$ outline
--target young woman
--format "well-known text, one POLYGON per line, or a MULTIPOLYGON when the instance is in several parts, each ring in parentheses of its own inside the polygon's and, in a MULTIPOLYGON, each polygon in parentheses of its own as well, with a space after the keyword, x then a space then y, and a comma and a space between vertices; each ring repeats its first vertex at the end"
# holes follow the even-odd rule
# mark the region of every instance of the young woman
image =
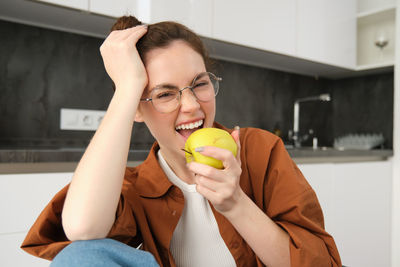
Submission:
POLYGON ((74 174, 71 184, 58 193, 33 225, 22 246, 28 252, 47 259, 55 259, 56 266, 80 264, 97 265, 103 261, 107 267, 116 262, 122 265, 206 266, 341 266, 340 258, 333 239, 324 229, 322 212, 315 194, 287 153, 281 140, 268 132, 253 128, 229 130, 215 122, 215 96, 218 92, 220 78, 210 72, 207 54, 199 37, 181 24, 170 22, 142 25, 135 17, 122 17, 116 23, 100 49, 107 72, 115 84, 115 92, 104 118, 83 156, 74 174), (237 143, 240 152, 235 158, 230 151, 213 147, 196 148, 203 154, 222 160, 224 166, 222 170, 194 162, 187 164, 182 149, 188 136, 197 128, 216 127, 229 131, 237 143), (136 168, 125 168, 133 122, 144 122, 156 140, 146 160, 136 168), (142 250, 131 249, 143 243, 142 250))

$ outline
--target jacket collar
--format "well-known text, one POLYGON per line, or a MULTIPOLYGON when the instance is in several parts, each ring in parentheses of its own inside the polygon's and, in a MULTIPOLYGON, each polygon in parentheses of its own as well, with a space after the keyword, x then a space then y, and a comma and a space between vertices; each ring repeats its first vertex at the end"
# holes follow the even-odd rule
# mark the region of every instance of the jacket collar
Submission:
MULTIPOLYGON (((137 167, 138 174, 136 182, 135 187, 140 196, 148 198, 157 198, 161 197, 167 193, 167 192, 173 185, 169 180, 159 164, 157 156, 157 153, 160 148, 156 141, 152 146, 152 147, 146 159, 142 164, 137 167)), ((229 132, 233 131, 226 128, 218 123, 214 122, 213 127, 223 129, 229 132)))
POLYGON ((157 142, 155 142, 152 147, 146 159, 142 164, 138 166, 138 176, 135 185, 137 191, 141 196, 149 198, 157 198, 163 196, 169 189, 173 184, 169 180, 159 164, 157 156, 157 153, 160 148, 157 142))

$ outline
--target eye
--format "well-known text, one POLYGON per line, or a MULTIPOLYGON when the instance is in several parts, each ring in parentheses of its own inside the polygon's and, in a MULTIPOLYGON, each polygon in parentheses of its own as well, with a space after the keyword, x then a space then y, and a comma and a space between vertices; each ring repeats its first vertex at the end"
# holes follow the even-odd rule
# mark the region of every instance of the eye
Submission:
POLYGON ((164 92, 162 93, 158 95, 157 94, 157 98, 160 98, 167 97, 171 96, 171 93, 169 92, 164 92))
POLYGON ((173 90, 161 90, 157 92, 156 91, 155 97, 156 99, 165 100, 171 99, 177 96, 178 92, 173 90))
POLYGON ((201 81, 197 83, 193 86, 193 88, 197 88, 209 85, 209 82, 207 81, 201 81))

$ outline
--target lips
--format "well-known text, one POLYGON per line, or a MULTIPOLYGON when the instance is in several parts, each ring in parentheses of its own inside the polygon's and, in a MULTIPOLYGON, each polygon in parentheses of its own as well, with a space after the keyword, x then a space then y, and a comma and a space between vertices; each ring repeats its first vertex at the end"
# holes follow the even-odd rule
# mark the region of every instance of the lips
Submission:
POLYGON ((198 128, 198 127, 203 125, 204 122, 203 119, 199 119, 201 120, 194 121, 192 122, 179 124, 175 129, 178 130, 193 129, 198 128))
POLYGON ((202 119, 194 121, 191 121, 193 122, 179 124, 179 125, 175 127, 175 130, 184 138, 185 142, 186 140, 190 135, 191 134, 198 129, 202 128, 204 123, 204 120, 202 119))

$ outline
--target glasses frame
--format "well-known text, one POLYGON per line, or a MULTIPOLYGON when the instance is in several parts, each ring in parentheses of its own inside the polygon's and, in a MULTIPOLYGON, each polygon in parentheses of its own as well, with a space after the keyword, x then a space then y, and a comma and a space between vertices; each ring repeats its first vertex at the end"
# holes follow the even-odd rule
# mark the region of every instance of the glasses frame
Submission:
POLYGON ((222 78, 217 76, 214 74, 210 72, 203 72, 198 74, 197 74, 195 78, 193 80, 191 85, 178 90, 179 93, 178 98, 178 103, 177 107, 172 110, 168 112, 163 112, 159 111, 155 105, 154 106, 153 99, 151 98, 146 98, 140 99, 140 101, 149 102, 151 102, 153 106, 155 109, 156 110, 161 113, 170 113, 174 111, 180 106, 182 97, 182 92, 187 89, 190 89, 192 93, 195 97, 197 101, 203 102, 207 102, 211 101, 211 99, 207 101, 203 101, 199 99, 198 98, 193 90, 194 90, 195 84, 196 79, 202 75, 207 74, 211 76, 215 79, 217 87, 216 89, 214 86, 215 93, 214 97, 217 96, 217 95, 219 91, 219 82, 222 81, 222 78))

